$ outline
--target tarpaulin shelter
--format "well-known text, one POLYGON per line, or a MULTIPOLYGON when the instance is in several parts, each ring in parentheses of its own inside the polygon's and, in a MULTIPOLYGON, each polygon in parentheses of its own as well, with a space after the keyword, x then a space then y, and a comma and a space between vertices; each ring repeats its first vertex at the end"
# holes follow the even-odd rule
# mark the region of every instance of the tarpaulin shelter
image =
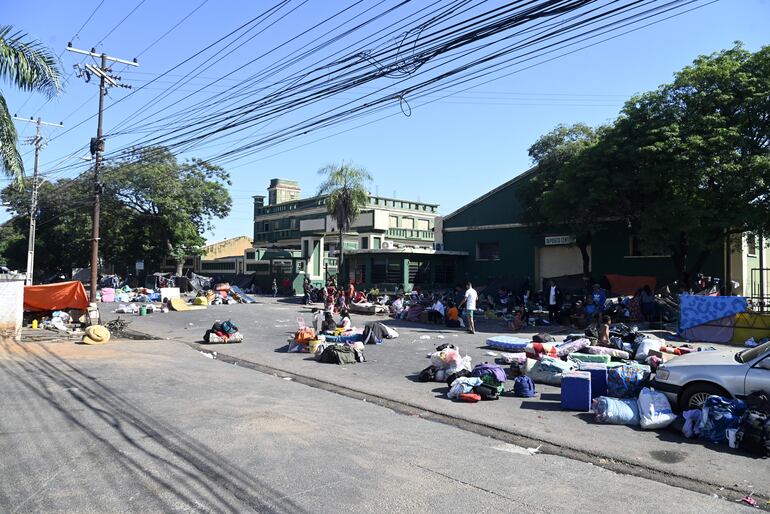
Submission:
POLYGON ((679 335, 689 340, 722 343, 729 343, 733 341, 735 329, 739 327, 736 323, 737 316, 747 311, 747 302, 745 298, 740 296, 714 296, 692 295, 679 295, 679 322, 678 331, 679 335))
POLYGON ((49 311, 69 309, 74 309, 87 310, 89 303, 88 298, 83 284, 79 281, 72 281, 59 283, 43 285, 25 286, 24 291, 24 311, 49 311))
POLYGON ((761 339, 770 337, 770 315, 750 312, 736 314, 735 319, 735 324, 731 342, 732 344, 743 345, 747 339, 752 338, 758 343, 761 339))
POLYGON ((615 296, 631 296, 646 285, 650 287, 655 292, 657 280, 655 276, 640 276, 622 275, 606 274, 606 278, 609 283, 611 294, 615 296))

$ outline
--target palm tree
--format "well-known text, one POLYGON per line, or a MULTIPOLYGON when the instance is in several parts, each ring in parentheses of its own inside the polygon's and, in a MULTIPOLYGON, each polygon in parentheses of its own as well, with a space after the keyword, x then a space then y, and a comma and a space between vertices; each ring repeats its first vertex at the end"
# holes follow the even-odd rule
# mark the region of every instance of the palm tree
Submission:
MULTIPOLYGON (((50 98, 60 92, 62 88, 58 59, 44 46, 20 31, 14 32, 12 26, 0 25, 0 80, 6 81, 24 91, 35 91, 43 93, 50 98)), ((17 134, 11 115, 4 97, 0 90, 0 162, 5 173, 20 183, 23 178, 23 163, 17 148, 17 134)))
POLYGON ((369 195, 366 185, 372 180, 372 176, 364 169, 343 162, 341 165, 328 165, 318 171, 325 178, 318 191, 318 195, 327 195, 326 204, 328 213, 334 217, 339 234, 339 248, 338 273, 342 271, 343 255, 343 237, 345 232, 349 230, 352 224, 356 219, 362 207, 367 206, 369 195))

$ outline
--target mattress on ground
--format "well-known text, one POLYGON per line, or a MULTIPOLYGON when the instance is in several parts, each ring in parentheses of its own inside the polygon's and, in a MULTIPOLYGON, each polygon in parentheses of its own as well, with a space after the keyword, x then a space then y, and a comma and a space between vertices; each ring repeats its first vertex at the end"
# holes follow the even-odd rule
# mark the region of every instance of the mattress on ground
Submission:
POLYGON ((573 353, 569 355, 570 359, 581 362, 591 362, 598 363, 609 364, 611 359, 610 355, 601 355, 591 354, 577 353, 573 353))
POLYGON ((486 340, 486 346, 493 348, 513 352, 524 352, 528 345, 532 343, 532 340, 511 336, 501 335, 491 337, 486 340))

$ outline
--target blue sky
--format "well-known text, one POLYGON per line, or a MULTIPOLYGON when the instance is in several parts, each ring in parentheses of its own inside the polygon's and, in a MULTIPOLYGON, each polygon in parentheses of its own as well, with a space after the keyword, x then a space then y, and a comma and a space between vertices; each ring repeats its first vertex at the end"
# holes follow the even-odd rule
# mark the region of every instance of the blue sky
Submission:
MULTIPOLYGON (((375 116, 310 134, 224 165, 232 176, 233 211, 228 218, 216 221, 214 230, 206 236, 212 241, 243 234, 251 235, 252 194, 264 194, 271 177, 299 180, 305 197, 312 195, 319 182, 316 171, 327 163, 352 162, 367 168, 375 177, 372 192, 437 203, 444 215, 530 167, 526 149, 541 135, 557 125, 578 122, 597 124, 612 120, 630 95, 657 87, 697 56, 729 47, 739 39, 752 51, 768 43, 767 21, 770 17, 770 2, 763 0, 719 1, 683 15, 420 107, 416 101, 410 117, 403 115, 398 104, 384 112, 394 116, 359 128, 355 125, 375 120, 375 116)), ((265 2, 211 1, 106 0, 73 41, 75 47, 90 49, 102 41, 97 50, 129 60, 139 54, 139 69, 114 68, 125 82, 137 88, 272 4, 265 2), (143 53, 141 52, 202 3, 201 7, 167 36, 143 53)), ((47 121, 64 123, 65 129, 45 129, 51 141, 43 152, 41 170, 55 177, 75 175, 87 165, 65 159, 95 135, 96 119, 87 120, 97 109, 96 87, 72 76, 63 94, 51 101, 0 85, 11 110, 23 117, 40 116, 47 121)), ((263 51, 279 44, 347 4, 343 2, 293 1, 296 10, 248 43, 221 55, 170 97, 157 101, 152 98, 193 67, 183 67, 104 112, 106 133, 150 100, 153 108, 168 106, 171 112, 182 97, 263 51)), ((70 2, 12 2, 3 6, 3 22, 23 30, 61 54, 65 75, 83 58, 62 50, 98 4, 100 0, 74 0, 70 2)), ((210 141, 186 155, 206 158, 239 141, 248 141, 252 130, 228 138, 210 141)), ((207 88, 206 92, 226 90, 241 78, 260 69, 260 61, 207 88)), ((285 122, 296 121, 329 105, 352 98, 349 93, 288 117, 285 122)), ((318 36, 311 33, 306 40, 285 43, 274 55, 283 55, 318 36)), ((135 136, 116 137, 106 142, 108 151, 134 140, 135 136)), ((106 100, 107 106, 130 92, 113 88, 106 100)), ((33 134, 33 126, 22 123, 16 125, 24 137, 33 134)), ((31 148, 24 147, 26 167, 32 170, 31 148)), ((275 126, 261 128, 264 134, 285 121, 280 119, 275 126)), ((368 0, 355 7, 375 4, 368 0)))

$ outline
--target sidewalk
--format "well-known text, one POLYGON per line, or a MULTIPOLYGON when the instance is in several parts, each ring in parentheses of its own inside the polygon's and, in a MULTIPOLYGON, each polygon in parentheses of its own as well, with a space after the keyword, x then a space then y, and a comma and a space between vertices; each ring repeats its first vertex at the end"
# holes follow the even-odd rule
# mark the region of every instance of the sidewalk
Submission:
MULTIPOLYGON (((495 361, 483 343, 489 335, 507 332, 499 321, 481 320, 478 333, 473 335, 436 326, 400 322, 378 317, 354 316, 354 325, 377 319, 396 327, 402 335, 381 345, 368 345, 364 351, 368 362, 342 367, 317 363, 308 354, 290 354, 285 352, 286 340, 296 329, 296 316, 302 314, 310 321, 309 308, 294 304, 262 299, 260 305, 212 306, 208 310, 133 318, 131 329, 158 338, 168 338, 187 343, 199 342, 203 333, 216 319, 232 319, 240 328, 246 340, 241 344, 204 346, 206 350, 305 377, 441 415, 542 443, 555 453, 584 456, 584 460, 601 465, 612 464, 619 470, 625 465, 644 468, 652 475, 671 481, 687 481, 690 488, 720 494, 720 487, 744 494, 754 491, 759 496, 770 498, 770 481, 767 477, 768 460, 750 456, 724 446, 707 445, 698 440, 688 440, 674 431, 645 431, 628 427, 594 424, 590 414, 569 412, 560 410, 560 388, 538 385, 538 396, 532 400, 505 396, 498 401, 472 404, 454 402, 444 397, 448 388, 442 383, 416 383, 413 378, 430 363, 426 357, 438 344, 449 342, 459 345, 462 353, 471 355, 474 363, 495 361)), ((102 312, 103 317, 110 319, 116 315, 102 312)))

